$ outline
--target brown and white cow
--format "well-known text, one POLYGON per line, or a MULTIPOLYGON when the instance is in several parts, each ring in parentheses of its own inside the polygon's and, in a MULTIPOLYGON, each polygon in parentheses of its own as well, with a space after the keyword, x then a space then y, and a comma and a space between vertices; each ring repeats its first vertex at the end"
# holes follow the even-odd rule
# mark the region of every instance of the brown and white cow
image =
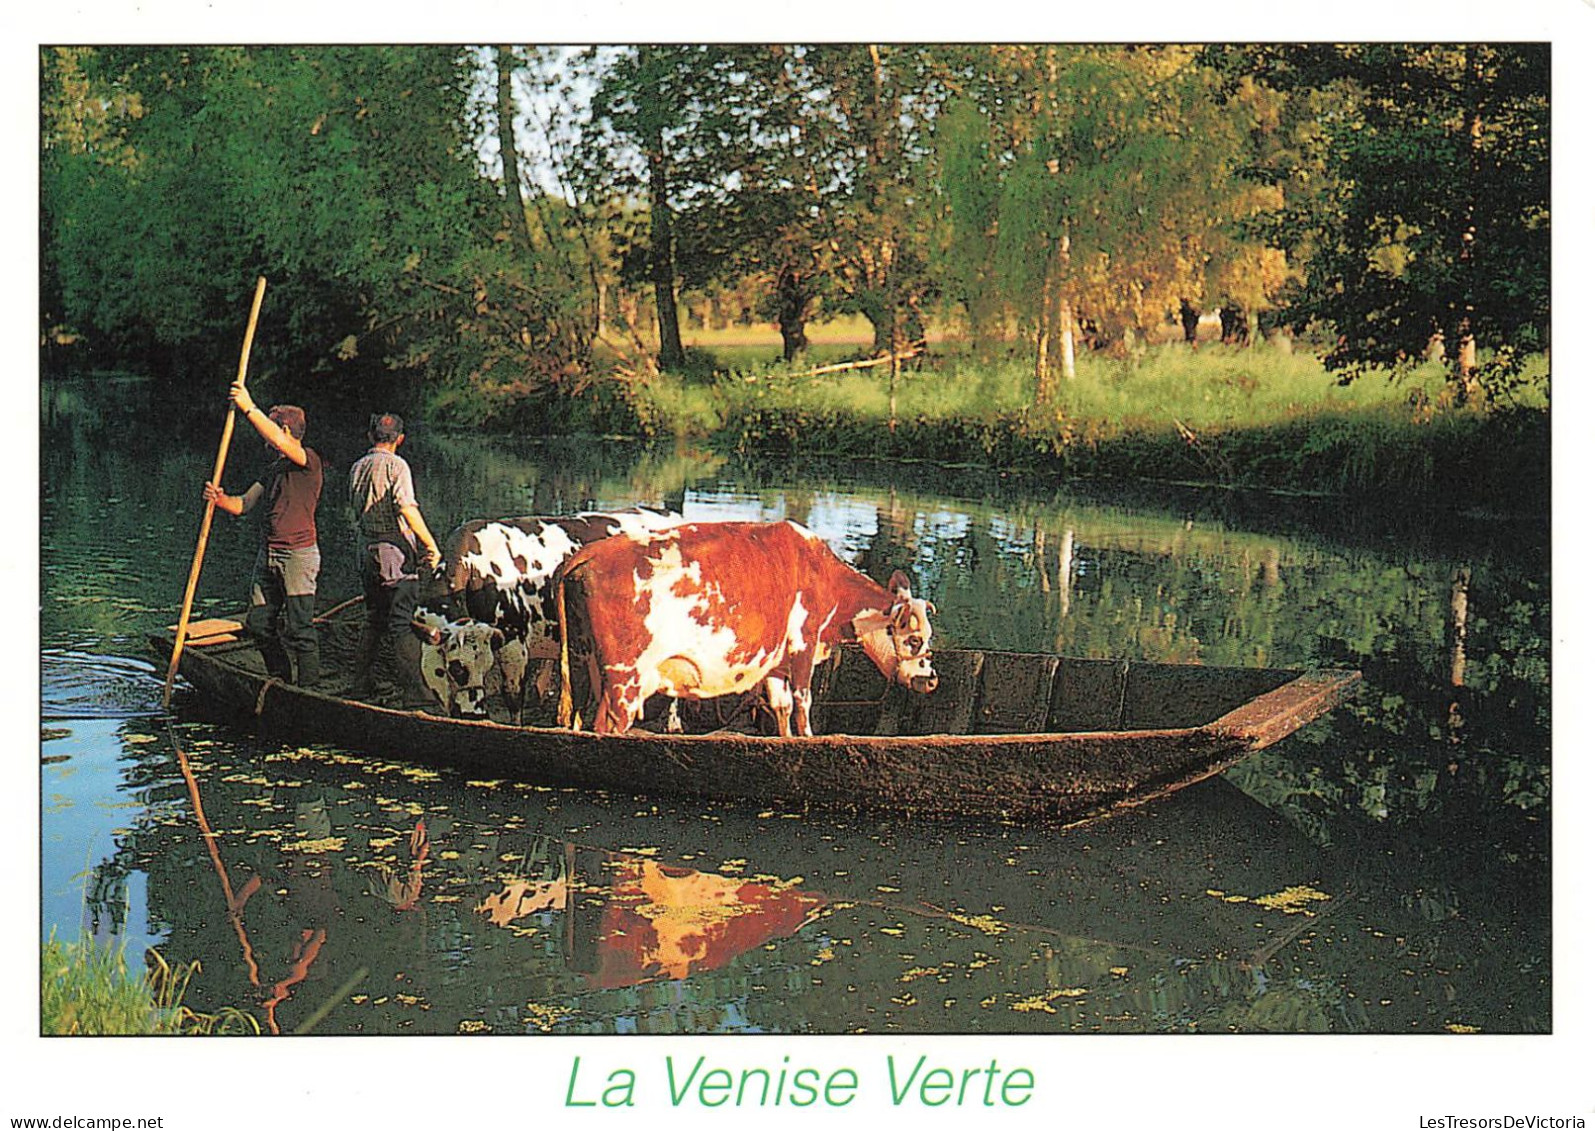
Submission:
POLYGON ((856 640, 888 680, 922 693, 933 691, 937 682, 929 649, 931 604, 912 597, 907 576, 896 571, 885 588, 839 559, 818 535, 796 523, 690 523, 651 534, 613 538, 589 545, 571 557, 556 574, 556 608, 562 642, 560 723, 573 723, 572 656, 580 657, 588 677, 593 730, 602 733, 625 731, 637 721, 647 699, 656 692, 683 699, 704 699, 753 690, 762 680, 781 735, 811 735, 812 671, 844 641, 856 640))
POLYGON ((427 598, 428 607, 446 609, 454 618, 467 618, 498 629, 504 637, 496 652, 503 699, 512 723, 523 721, 528 667, 532 659, 558 657, 552 582, 556 569, 583 545, 619 534, 640 536, 684 521, 677 513, 646 507, 634 507, 610 512, 587 512, 564 516, 527 516, 467 521, 453 530, 445 541, 439 578, 427 598))

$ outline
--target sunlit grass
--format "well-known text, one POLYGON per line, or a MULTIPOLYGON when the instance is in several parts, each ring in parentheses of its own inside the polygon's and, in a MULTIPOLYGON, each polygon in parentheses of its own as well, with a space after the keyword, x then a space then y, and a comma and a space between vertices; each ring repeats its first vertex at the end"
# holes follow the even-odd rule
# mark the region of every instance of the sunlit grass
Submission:
MULTIPOLYGON (((1287 354, 1266 346, 1250 349, 1212 344, 1195 351, 1179 344, 1156 346, 1134 360, 1084 352, 1078 359, 1075 378, 1058 382, 1050 414, 1096 436, 1133 432, 1254 428, 1329 416, 1364 419, 1371 412, 1389 412, 1393 420, 1423 422, 1449 402, 1444 366, 1434 362, 1398 372, 1374 371, 1344 383, 1307 350, 1287 354)), ((858 345, 813 349, 795 366, 767 359, 761 366, 744 363, 764 346, 720 347, 713 376, 661 377, 646 393, 665 431, 705 434, 747 409, 788 407, 793 411, 881 426, 893 419, 987 421, 1032 411, 1037 400, 1029 359, 984 360, 968 354, 943 353, 921 367, 902 367, 894 391, 886 366, 817 375, 807 371, 859 353, 858 345)), ((1544 406, 1544 393, 1530 393, 1528 404, 1544 406)), ((1532 373, 1544 377, 1543 359, 1532 373)))
MULTIPOLYGON (((1153 346, 1133 358, 1083 350, 1072 379, 1059 379, 1050 401, 1038 402, 1030 359, 1020 351, 996 359, 943 341, 922 362, 903 366, 894 381, 886 365, 814 374, 832 358, 814 349, 800 362, 732 370, 722 364, 654 378, 638 388, 635 406, 648 434, 712 439, 719 450, 904 458, 1046 471, 1050 474, 1125 475, 1303 491, 1375 495, 1439 491, 1510 508, 1539 505, 1535 475, 1501 475, 1508 466, 1537 472, 1549 442, 1545 412, 1491 412, 1491 407, 1547 408, 1548 359, 1534 358, 1510 401, 1456 407, 1443 364, 1362 373, 1348 382, 1308 351, 1205 343, 1196 351, 1180 342, 1153 346)), ((849 359, 864 356, 861 345, 837 346, 849 359)))
POLYGON ((41 1031, 48 1035, 155 1035, 179 1032, 176 1011, 157 1009, 148 977, 128 971, 124 950, 100 945, 87 938, 65 945, 53 937, 44 944, 41 966, 41 1031))
POLYGON ((41 950, 40 1033, 61 1036, 152 1035, 258 1033, 260 1028, 251 1015, 230 1007, 213 1014, 198 1014, 182 1003, 190 979, 200 970, 197 961, 173 968, 157 951, 150 949, 148 969, 138 974, 128 968, 124 948, 99 944, 89 937, 63 944, 52 935, 41 950))

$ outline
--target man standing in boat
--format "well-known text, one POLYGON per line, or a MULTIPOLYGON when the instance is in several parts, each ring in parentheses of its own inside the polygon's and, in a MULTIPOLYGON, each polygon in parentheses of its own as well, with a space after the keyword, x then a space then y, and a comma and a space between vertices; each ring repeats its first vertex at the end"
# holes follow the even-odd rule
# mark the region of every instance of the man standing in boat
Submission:
POLYGON ((240 496, 229 495, 213 482, 206 482, 203 496, 221 510, 236 517, 251 511, 264 499, 266 505, 261 546, 254 568, 247 628, 258 639, 267 673, 281 680, 312 686, 320 676, 320 655, 313 608, 321 559, 314 520, 323 482, 323 464, 319 455, 303 443, 307 422, 302 407, 280 404, 263 413, 240 380, 232 385, 229 395, 234 406, 264 439, 267 451, 275 457, 264 473, 240 496))
POLYGON ((372 670, 385 634, 392 640, 401 696, 405 706, 422 707, 433 703, 421 673, 421 642, 410 626, 420 593, 420 568, 436 570, 442 556, 417 504, 410 466, 396 451, 405 439, 403 419, 396 413, 373 414, 367 435, 372 448, 352 466, 350 474, 350 505, 358 520, 361 546, 360 567, 366 614, 357 656, 353 695, 367 698, 373 693, 372 670))

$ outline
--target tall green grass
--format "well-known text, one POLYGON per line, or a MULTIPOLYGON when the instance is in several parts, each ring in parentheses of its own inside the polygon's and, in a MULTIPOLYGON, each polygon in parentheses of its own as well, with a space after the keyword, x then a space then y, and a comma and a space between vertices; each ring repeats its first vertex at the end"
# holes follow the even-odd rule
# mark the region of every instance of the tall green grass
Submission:
POLYGON ((48 1035, 148 1035, 171 1034, 178 1032, 176 1011, 157 1009, 148 978, 129 972, 123 949, 102 946, 87 938, 66 945, 52 937, 44 944, 41 967, 41 1031, 48 1035))
POLYGON ((1548 376, 1543 358, 1530 371, 1528 407, 1511 412, 1453 407, 1442 365, 1422 365, 1395 373, 1371 372, 1344 383, 1309 354, 1208 345, 1197 352, 1179 344, 1155 347, 1135 359, 1084 353, 1073 380, 1060 380, 1052 401, 1038 406, 1028 358, 986 359, 954 352, 901 370, 894 385, 885 367, 816 375, 787 364, 687 378, 666 374, 638 391, 636 403, 647 434, 702 438, 725 450, 774 453, 827 453, 983 464, 1068 474, 1121 475, 1328 493, 1449 492, 1461 501, 1516 507, 1519 497, 1539 498, 1539 475, 1548 474, 1548 376))
POLYGON ((86 1036, 121 1035, 139 1036, 224 1033, 259 1033, 259 1027, 251 1015, 231 1007, 216 1014, 198 1014, 181 1002, 189 981, 199 969, 198 962, 174 968, 152 949, 146 971, 136 974, 128 969, 124 948, 101 945, 89 937, 63 944, 52 935, 41 951, 40 1027, 43 1035, 86 1036))

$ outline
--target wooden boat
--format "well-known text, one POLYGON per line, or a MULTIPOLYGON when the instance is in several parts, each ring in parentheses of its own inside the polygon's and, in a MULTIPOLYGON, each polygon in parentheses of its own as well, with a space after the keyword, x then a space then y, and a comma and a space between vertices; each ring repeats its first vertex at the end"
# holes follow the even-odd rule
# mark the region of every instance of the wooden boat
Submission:
MULTIPOLYGON (((921 697, 888 685, 858 650, 846 649, 815 678, 814 737, 783 739, 750 732, 747 710, 741 730, 719 725, 725 703, 685 704, 686 734, 641 727, 622 735, 599 736, 546 725, 517 726, 395 709, 285 684, 266 675, 258 651, 233 621, 215 620, 191 627, 179 671, 203 698, 283 735, 489 777, 638 794, 688 796, 775 806, 884 810, 913 815, 1073 823, 1142 803, 1212 776, 1343 703, 1361 679, 1359 671, 1250 669, 1070 658, 1053 655, 952 649, 937 651, 938 691, 921 697)), ((322 618, 323 667, 352 652, 359 614, 322 618)), ((149 638, 160 661, 170 659, 172 633, 149 638)))

